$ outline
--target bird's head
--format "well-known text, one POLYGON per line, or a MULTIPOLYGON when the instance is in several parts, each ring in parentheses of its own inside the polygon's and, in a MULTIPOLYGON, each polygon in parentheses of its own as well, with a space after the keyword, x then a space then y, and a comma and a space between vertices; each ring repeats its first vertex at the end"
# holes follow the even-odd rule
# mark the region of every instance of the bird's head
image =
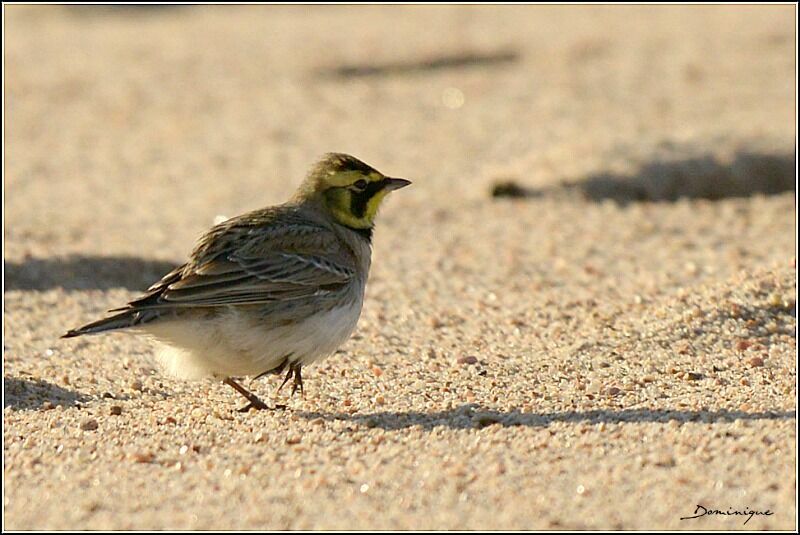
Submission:
POLYGON ((328 211, 338 223, 354 229, 369 229, 373 227, 375 217, 382 201, 389 192, 411 184, 409 180, 388 177, 353 156, 340 153, 328 153, 310 170, 296 197, 299 202, 315 202, 321 204, 324 210, 328 211))

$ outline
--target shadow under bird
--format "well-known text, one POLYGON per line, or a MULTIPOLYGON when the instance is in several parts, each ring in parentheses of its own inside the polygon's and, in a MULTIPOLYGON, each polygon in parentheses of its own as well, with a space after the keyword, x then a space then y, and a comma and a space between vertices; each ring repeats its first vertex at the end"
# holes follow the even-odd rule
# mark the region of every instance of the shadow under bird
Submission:
POLYGON ((166 345, 160 357, 167 371, 186 379, 219 378, 243 395, 250 402, 241 411, 269 408, 263 401, 236 382, 236 377, 286 373, 280 388, 293 378, 292 394, 303 387, 301 368, 330 355, 349 338, 360 316, 371 259, 371 241, 375 217, 387 193, 411 184, 409 180, 388 177, 361 161, 347 154, 329 153, 313 166, 293 198, 285 204, 253 211, 218 224, 202 236, 187 262, 165 275, 138 298, 111 312, 116 314, 65 333, 64 338, 121 329, 152 336, 166 345))

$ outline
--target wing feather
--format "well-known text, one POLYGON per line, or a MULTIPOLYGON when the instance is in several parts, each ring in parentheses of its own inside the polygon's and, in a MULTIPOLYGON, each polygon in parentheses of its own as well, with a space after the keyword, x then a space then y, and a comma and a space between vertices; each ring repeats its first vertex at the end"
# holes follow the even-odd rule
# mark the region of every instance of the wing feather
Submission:
POLYGON ((149 289, 147 294, 129 304, 131 308, 142 309, 231 305, 246 305, 303 298, 325 294, 337 290, 350 282, 356 275, 356 265, 354 256, 333 231, 323 225, 310 223, 306 220, 268 221, 254 225, 252 219, 236 219, 214 228, 198 245, 189 263, 174 270, 149 289))

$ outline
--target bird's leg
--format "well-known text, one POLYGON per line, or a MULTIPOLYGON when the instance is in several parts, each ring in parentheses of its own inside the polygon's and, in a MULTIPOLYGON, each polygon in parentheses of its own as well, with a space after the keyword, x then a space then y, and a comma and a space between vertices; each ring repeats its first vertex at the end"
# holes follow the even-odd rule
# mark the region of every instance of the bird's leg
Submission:
POLYGON ((277 390, 279 392, 288 381, 293 375, 295 371, 294 366, 290 364, 289 367, 288 371, 283 381, 277 390))
POLYGON ((255 395, 240 385, 230 377, 227 377, 223 382, 233 388, 249 401, 247 405, 237 410, 240 412, 247 412, 252 408, 259 410, 271 409, 255 395))
POLYGON ((303 366, 299 363, 294 366, 295 371, 294 374, 294 379, 292 393, 292 397, 299 387, 301 393, 301 397, 304 397, 304 393, 303 382, 301 372, 301 366, 303 366))

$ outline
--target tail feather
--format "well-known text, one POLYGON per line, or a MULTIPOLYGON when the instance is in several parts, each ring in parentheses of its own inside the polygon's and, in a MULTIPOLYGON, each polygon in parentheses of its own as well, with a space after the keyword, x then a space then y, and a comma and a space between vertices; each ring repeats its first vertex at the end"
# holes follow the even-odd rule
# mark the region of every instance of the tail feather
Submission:
POLYGON ((118 314, 90 323, 78 328, 70 330, 60 338, 69 338, 87 334, 93 334, 107 331, 132 327, 153 319, 153 315, 149 314, 147 318, 143 312, 129 309, 118 314))

